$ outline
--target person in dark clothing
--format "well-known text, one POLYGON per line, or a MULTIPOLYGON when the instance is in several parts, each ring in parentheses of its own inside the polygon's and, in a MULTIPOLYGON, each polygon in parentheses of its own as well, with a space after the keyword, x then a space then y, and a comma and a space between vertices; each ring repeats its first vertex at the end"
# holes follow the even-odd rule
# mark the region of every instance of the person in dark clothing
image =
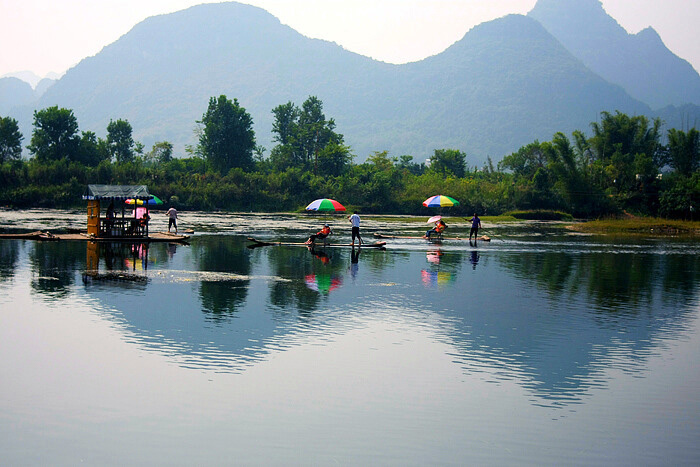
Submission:
POLYGON ((472 235, 474 235, 474 239, 477 240, 478 232, 478 231, 481 226, 481 222, 479 218, 475 212, 474 215, 470 220, 472 223, 469 238, 471 241, 472 235))

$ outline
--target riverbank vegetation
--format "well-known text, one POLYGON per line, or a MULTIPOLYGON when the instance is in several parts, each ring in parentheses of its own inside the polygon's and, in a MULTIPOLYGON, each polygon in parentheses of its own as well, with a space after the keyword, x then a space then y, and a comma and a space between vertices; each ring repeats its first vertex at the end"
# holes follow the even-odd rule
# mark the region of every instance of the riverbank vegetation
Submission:
POLYGON ((183 157, 174 157, 172 143, 159 141, 148 151, 132 138, 132 126, 124 119, 110 121, 104 140, 92 132, 80 131, 72 110, 52 107, 34 113, 34 129, 27 147, 32 157, 20 158, 23 139, 13 118, 0 117, 0 205, 15 207, 78 207, 87 184, 147 184, 150 191, 180 209, 281 212, 302 210, 313 199, 329 196, 362 213, 391 214, 436 214, 436 210, 422 207, 422 201, 435 194, 446 194, 459 200, 461 205, 443 210, 445 214, 459 216, 506 214, 521 219, 611 218, 626 212, 637 216, 695 220, 700 198, 700 137, 697 129, 661 131, 663 122, 639 116, 602 112, 600 121, 591 124, 591 136, 577 130, 569 137, 558 131, 549 142, 534 141, 496 163, 490 159, 481 167, 469 165, 467 153, 457 149, 436 149, 426 163, 415 162, 413 155, 393 155, 378 150, 358 164, 332 118, 326 119, 321 101, 312 95, 300 107, 290 101, 273 109, 275 147, 269 151, 256 145, 251 117, 237 101, 223 96, 211 98, 201 120, 195 123, 199 143, 189 148, 183 157))
POLYGON ((630 217, 631 218, 613 219, 604 219, 594 220, 583 223, 570 224, 569 228, 576 231, 593 234, 611 234, 667 236, 700 236, 700 221, 692 221, 673 219, 648 218, 630 217))

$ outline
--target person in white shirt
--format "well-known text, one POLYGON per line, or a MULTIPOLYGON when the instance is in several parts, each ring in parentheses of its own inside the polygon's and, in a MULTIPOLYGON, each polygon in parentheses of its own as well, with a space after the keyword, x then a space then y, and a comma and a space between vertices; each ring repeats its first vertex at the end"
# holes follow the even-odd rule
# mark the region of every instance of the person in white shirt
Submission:
POLYGON ((354 246, 356 236, 358 240, 358 245, 361 245, 363 242, 361 238, 359 230, 360 228, 360 216, 356 212, 352 212, 354 213, 348 217, 349 220, 352 225, 352 245, 354 246))
POLYGON ((166 215, 167 214, 169 218, 168 230, 169 234, 171 230, 171 227, 175 226, 175 232, 177 235, 177 210, 172 207, 167 211, 166 215))

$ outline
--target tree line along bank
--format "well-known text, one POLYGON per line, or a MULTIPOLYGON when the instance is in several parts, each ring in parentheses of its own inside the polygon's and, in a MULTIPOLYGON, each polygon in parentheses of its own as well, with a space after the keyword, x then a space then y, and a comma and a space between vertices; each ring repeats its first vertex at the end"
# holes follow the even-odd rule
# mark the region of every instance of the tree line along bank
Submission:
POLYGON ((346 144, 333 119, 325 116, 321 99, 311 95, 300 107, 290 101, 273 109, 273 147, 270 151, 257 145, 251 115, 236 101, 223 96, 210 98, 206 111, 196 125, 197 144, 186 147, 186 157, 173 158, 173 145, 166 141, 158 142, 148 151, 133 139, 131 123, 123 119, 110 121, 105 139, 89 131, 79 131, 77 119, 69 109, 52 107, 34 112, 33 130, 27 147, 31 157, 21 158, 23 139, 15 119, 0 116, 0 205, 15 207, 78 207, 86 184, 145 184, 167 203, 185 209, 208 210, 214 209, 276 212, 298 210, 317 197, 330 197, 366 213, 424 214, 430 212, 420 204, 433 194, 446 194, 460 200, 460 206, 449 209, 452 215, 488 214, 495 215, 514 210, 559 210, 585 219, 615 215, 624 211, 639 215, 694 219, 700 200, 700 136, 697 129, 662 131, 661 120, 602 111, 600 122, 591 123, 591 136, 577 130, 569 137, 558 131, 549 142, 533 141, 494 164, 490 157, 482 168, 468 166, 466 153, 457 149, 435 149, 427 163, 417 163, 411 155, 390 156, 385 150, 372 153, 364 163, 353 163, 352 148, 346 144))

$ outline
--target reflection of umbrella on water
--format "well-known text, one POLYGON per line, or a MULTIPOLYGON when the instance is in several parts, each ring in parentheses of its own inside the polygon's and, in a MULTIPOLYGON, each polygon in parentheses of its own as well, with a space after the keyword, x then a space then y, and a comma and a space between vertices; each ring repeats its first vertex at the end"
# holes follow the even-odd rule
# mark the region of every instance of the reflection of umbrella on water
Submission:
POLYGON ((439 264, 440 262, 440 258, 443 254, 444 253, 440 250, 435 250, 437 251, 431 251, 427 252, 426 257, 428 261, 435 264, 439 264))
POLYGON ((449 272, 443 271, 434 271, 422 270, 421 275, 423 283, 427 286, 442 286, 451 283, 454 279, 453 275, 449 272))
POLYGON ((322 293, 327 293, 334 290, 342 285, 342 279, 339 277, 333 277, 329 274, 311 274, 306 276, 305 277, 305 282, 307 287, 314 291, 322 293))

